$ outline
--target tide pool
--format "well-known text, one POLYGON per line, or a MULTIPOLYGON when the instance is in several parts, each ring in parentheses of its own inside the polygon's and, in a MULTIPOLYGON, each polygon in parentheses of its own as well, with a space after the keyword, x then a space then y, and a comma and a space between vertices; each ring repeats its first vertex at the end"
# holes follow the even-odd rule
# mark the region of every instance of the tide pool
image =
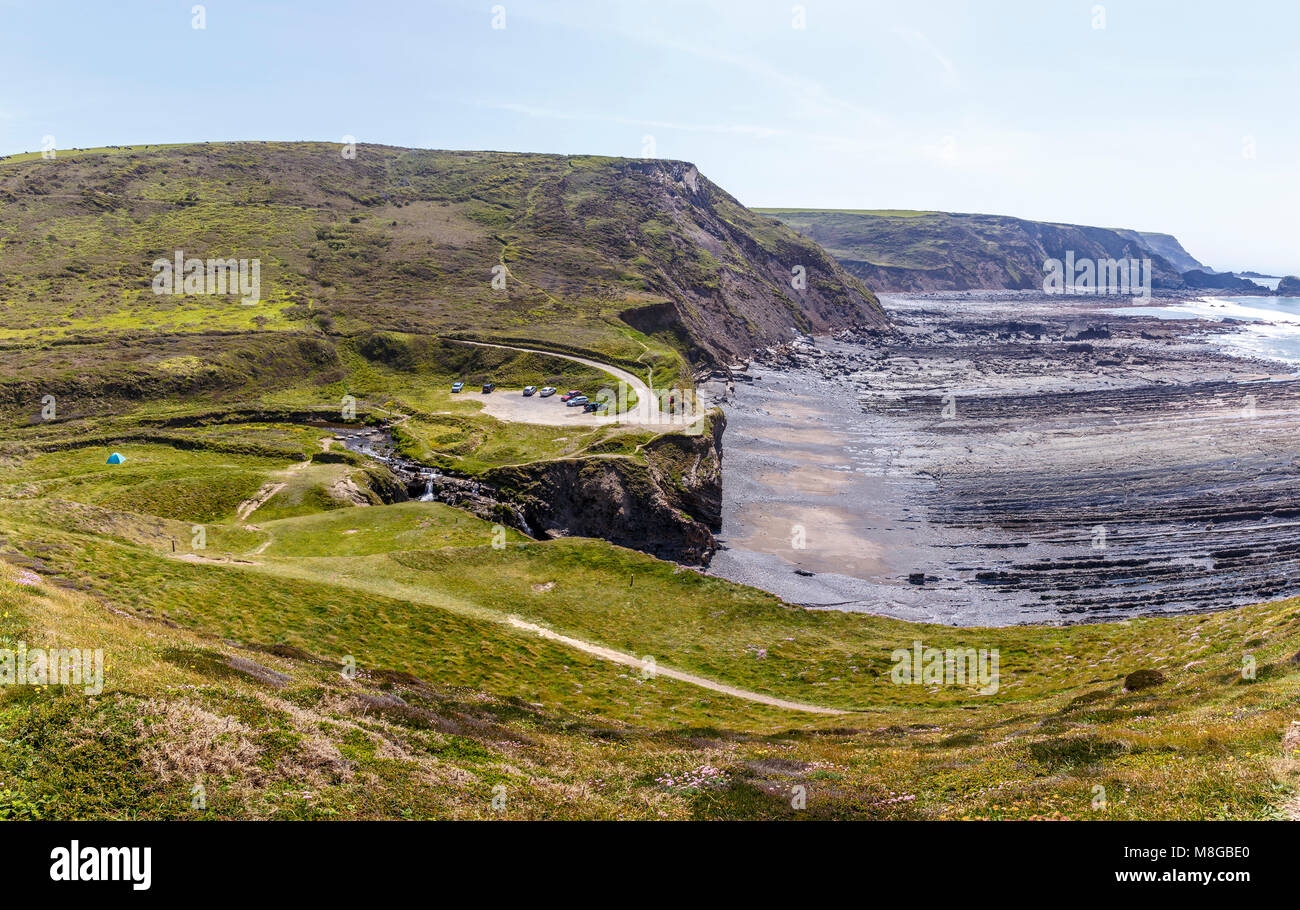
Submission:
POLYGON ((1291 364, 1300 364, 1300 298, 1296 297, 1212 297, 1164 306, 1122 307, 1119 312, 1169 319, 1202 319, 1210 321, 1236 320, 1248 324, 1244 331, 1225 333, 1221 338, 1226 347, 1248 355, 1277 360, 1291 364))

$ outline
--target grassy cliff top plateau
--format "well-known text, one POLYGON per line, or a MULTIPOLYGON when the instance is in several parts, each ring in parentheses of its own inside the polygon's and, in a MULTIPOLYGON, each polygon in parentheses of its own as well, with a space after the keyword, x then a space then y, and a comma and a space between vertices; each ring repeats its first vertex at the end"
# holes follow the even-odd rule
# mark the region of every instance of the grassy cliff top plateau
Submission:
POLYGON ((629 361, 644 352, 631 329, 656 337, 693 362, 728 357, 799 330, 884 321, 874 297, 821 249, 782 225, 752 213, 685 162, 576 156, 434 151, 360 144, 350 159, 339 144, 248 142, 126 147, 17 156, 0 161, 0 340, 48 340, 141 330, 244 331, 320 326, 343 334, 377 329, 549 342, 629 361), (154 295, 152 262, 173 257, 177 249, 189 256, 261 260, 261 304, 242 307, 235 298, 154 295), (807 288, 794 290, 790 274, 798 265, 807 269, 807 288))
POLYGON ((853 274, 880 291, 902 291, 1042 288, 1044 260, 1063 257, 1071 250, 1077 259, 1150 258, 1154 287, 1183 287, 1183 271, 1202 268, 1171 235, 1136 231, 1030 221, 1006 216, 919 211, 760 209, 824 247, 853 274))

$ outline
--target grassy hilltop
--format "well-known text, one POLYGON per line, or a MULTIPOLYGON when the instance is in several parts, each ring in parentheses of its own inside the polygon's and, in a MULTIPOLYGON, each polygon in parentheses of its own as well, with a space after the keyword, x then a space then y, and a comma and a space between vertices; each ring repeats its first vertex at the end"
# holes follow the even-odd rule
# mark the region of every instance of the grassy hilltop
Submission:
POLYGON ((59 421, 74 420, 78 433, 137 432, 136 421, 223 410, 337 410, 344 395, 353 395, 364 413, 405 415, 404 440, 425 461, 465 471, 640 444, 609 442, 615 430, 592 433, 509 425, 480 416, 478 406, 446 394, 452 379, 583 386, 608 381, 603 373, 564 360, 457 346, 450 338, 516 343, 587 356, 631 370, 657 386, 690 385, 693 370, 802 330, 883 321, 875 298, 814 244, 745 208, 685 163, 572 156, 430 151, 363 145, 348 159, 340 145, 325 143, 204 143, 59 152, 53 160, 25 154, 0 161, 0 424, 37 425, 46 395, 55 398, 59 421), (187 257, 260 260, 261 300, 251 307, 230 296, 154 294, 152 262, 172 259, 177 249, 187 257), (806 269, 807 288, 790 287, 791 268, 806 269))
MULTIPOLYGON (((956 629, 790 606, 770 595, 594 538, 538 540, 438 502, 396 501, 389 471, 341 449, 334 436, 342 396, 355 396, 359 420, 390 421, 406 454, 473 479, 538 463, 571 466, 579 485, 612 464, 644 466, 654 433, 628 427, 550 427, 501 422, 446 389, 452 379, 583 386, 602 380, 594 369, 556 357, 468 347, 452 338, 516 339, 621 365, 659 384, 792 329, 880 321, 873 297, 813 244, 744 208, 682 163, 361 148, 350 162, 331 144, 242 143, 103 150, 0 160, 0 648, 102 647, 106 658, 104 694, 59 686, 0 686, 0 818, 979 818, 1284 817, 1293 812, 1297 779, 1300 601, 1205 615, 1066 628, 956 629), (151 294, 149 263, 180 248, 192 256, 262 257, 262 303, 151 294), (916 642, 1000 650, 1001 688, 893 684, 891 653, 916 642), (807 267, 808 294, 787 293, 790 262, 807 267), (1126 692, 1127 675, 1157 669, 1165 681, 1126 692), (491 265, 509 266, 507 290, 491 289, 491 265)), ((661 483, 681 488, 689 465, 664 456, 661 483)), ((637 490, 601 488, 629 509, 637 490)))
POLYGON ((326 143, 205 143, 66 152, 51 160, 29 155, 0 160, 0 254, 5 264, 0 339, 55 340, 129 330, 202 332, 315 326, 348 334, 376 329, 543 341, 636 363, 646 353, 632 327, 663 335, 654 355, 686 354, 694 359, 746 352, 756 343, 790 335, 788 330, 883 320, 873 296, 814 245, 787 228, 750 212, 684 162, 484 152, 445 152, 362 145, 347 159, 342 145, 326 143), (160 298, 150 292, 151 263, 180 249, 191 255, 261 259, 263 305, 243 308, 221 298, 160 298), (791 269, 807 269, 807 288, 791 288, 791 269), (506 288, 493 287, 493 268, 506 268, 506 288))

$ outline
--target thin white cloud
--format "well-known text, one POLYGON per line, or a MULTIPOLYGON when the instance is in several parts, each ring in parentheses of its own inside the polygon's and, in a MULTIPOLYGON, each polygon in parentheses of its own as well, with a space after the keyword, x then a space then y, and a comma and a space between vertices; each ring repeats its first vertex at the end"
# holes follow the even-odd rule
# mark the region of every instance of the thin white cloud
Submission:
POLYGON ((477 102, 476 106, 487 109, 505 111, 541 119, 610 123, 644 128, 747 136, 753 138, 767 138, 790 133, 787 129, 756 125, 731 123, 713 124, 692 123, 558 110, 510 102, 477 102))
POLYGON ((950 58, 941 51, 924 33, 914 28, 902 27, 894 27, 891 32, 905 39, 916 49, 932 58, 939 66, 940 75, 944 84, 952 88, 961 88, 961 82, 954 65, 950 58))
MULTIPOLYGON (((757 56, 730 51, 718 46, 698 45, 652 30, 652 22, 640 20, 635 28, 625 26, 609 17, 589 15, 585 10, 576 13, 562 6, 543 9, 526 8, 519 14, 533 21, 594 35, 611 37, 654 50, 690 56, 737 70, 757 80, 756 87, 763 86, 773 95, 780 92, 791 104, 783 109, 805 120, 833 120, 856 123, 865 130, 884 131, 897 128, 889 118, 834 93, 818 80, 788 72, 757 56)), ((773 107, 782 107, 775 101, 773 107)))
POLYGON ((729 66, 763 80, 799 102, 801 113, 817 118, 853 119, 871 128, 888 128, 889 120, 876 112, 837 96, 816 80, 803 76, 791 74, 755 57, 726 51, 718 48, 702 47, 664 38, 648 40, 647 36, 624 33, 625 37, 651 44, 660 49, 686 54, 729 66))

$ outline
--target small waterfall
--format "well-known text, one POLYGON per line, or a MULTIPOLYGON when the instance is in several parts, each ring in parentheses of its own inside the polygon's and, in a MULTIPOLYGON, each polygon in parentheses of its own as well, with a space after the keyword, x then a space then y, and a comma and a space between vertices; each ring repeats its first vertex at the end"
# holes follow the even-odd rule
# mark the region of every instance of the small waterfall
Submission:
POLYGON ((436 475, 430 474, 424 475, 425 485, 424 491, 417 501, 425 502, 434 501, 435 497, 433 480, 436 475))
POLYGON ((372 428, 335 427, 336 437, 347 450, 376 460, 391 468, 408 495, 421 502, 441 502, 461 508, 489 522, 507 521, 528 536, 538 539, 545 538, 545 533, 532 530, 520 506, 495 498, 499 495, 494 488, 471 479, 445 475, 441 471, 405 458, 394 452, 391 436, 386 428, 372 428), (501 514, 498 506, 504 506, 509 516, 501 514), (415 495, 422 481, 423 493, 415 495))

